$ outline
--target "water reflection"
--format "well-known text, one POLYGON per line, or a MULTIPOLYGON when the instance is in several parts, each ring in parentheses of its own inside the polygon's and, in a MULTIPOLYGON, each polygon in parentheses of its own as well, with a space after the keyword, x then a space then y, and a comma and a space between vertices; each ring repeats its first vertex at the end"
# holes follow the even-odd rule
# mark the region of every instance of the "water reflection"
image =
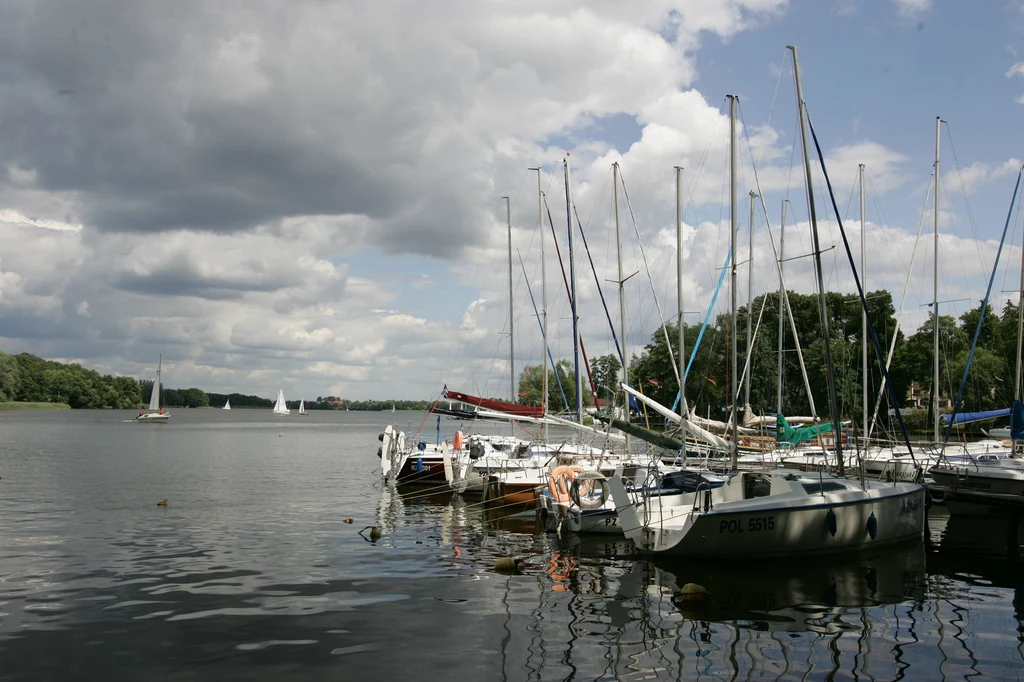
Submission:
POLYGON ((851 609, 901 603, 906 600, 920 601, 924 597, 926 583, 924 546, 921 542, 882 553, 829 560, 790 562, 763 562, 756 569, 740 564, 716 564, 688 562, 658 563, 654 568, 654 579, 661 586, 676 595, 675 602, 687 618, 720 621, 735 621, 738 626, 764 630, 831 632, 858 627, 845 622, 844 617, 851 609), (678 593, 687 582, 698 585, 708 592, 703 598, 689 599, 678 593))
MULTIPOLYGON (((1021 532, 998 520, 950 518, 933 508, 927 549, 912 545, 889 553, 806 563, 648 561, 625 539, 539 533, 533 514, 516 508, 496 509, 435 491, 382 486, 358 449, 337 458, 337 434, 321 428, 293 428, 280 440, 274 430, 231 428, 222 449, 210 454, 207 430, 105 430, 90 423, 68 430, 78 449, 63 447, 29 421, 5 422, 4 505, 0 505, 0 667, 3 679, 250 679, 367 678, 548 680, 553 679, 1017 679, 1024 668, 1024 578, 1017 561, 1021 532), (707 602, 683 603, 678 594, 687 582, 702 585, 711 595, 707 602), (496 563, 514 558, 519 570, 502 573, 496 563), (374 542, 357 535, 369 525, 381 532, 374 542), (172 501, 167 509, 153 504, 166 496, 172 501)), ((355 426, 338 421, 349 443, 374 443, 381 425, 355 426)), ((267 418, 238 411, 238 425, 267 418)))
MULTIPOLYGON (((1011 614, 1006 614, 1006 594, 1000 590, 975 595, 972 602, 945 593, 951 583, 963 590, 972 578, 956 574, 952 583, 939 571, 928 571, 932 557, 919 542, 882 553, 807 562, 744 564, 648 561, 637 557, 631 543, 587 536, 529 535, 538 554, 521 563, 521 575, 508 577, 503 603, 506 616, 502 646, 503 679, 628 679, 632 678, 673 679, 969 679, 977 675, 1014 679, 1022 662, 1020 600, 1014 596, 1011 614), (710 593, 708 601, 692 603, 680 599, 681 587, 688 583, 698 583, 710 593), (1003 624, 1010 615, 1014 640, 1009 661, 1003 624)), ((993 569, 1002 576, 998 587, 1017 587, 1012 567, 1003 563, 993 569)), ((970 539, 1004 537, 997 528, 985 527, 985 534, 968 527, 963 531, 970 539)), ((486 514, 479 514, 479 522, 487 526, 486 514)))

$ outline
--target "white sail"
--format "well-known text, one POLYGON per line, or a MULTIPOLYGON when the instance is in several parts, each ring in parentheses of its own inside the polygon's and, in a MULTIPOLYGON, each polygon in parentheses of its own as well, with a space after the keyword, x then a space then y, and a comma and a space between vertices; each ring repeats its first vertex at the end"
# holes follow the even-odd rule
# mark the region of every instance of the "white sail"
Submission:
POLYGON ((135 423, 166 423, 169 419, 169 413, 160 407, 160 397, 162 385, 161 377, 162 371, 162 353, 158 362, 158 367, 155 380, 153 384, 148 409, 141 412, 134 420, 129 420, 135 423))
POLYGON ((222 409, 226 410, 230 410, 231 408, 229 399, 227 399, 225 405, 222 409))
POLYGON ((273 413, 282 415, 291 413, 287 407, 283 392, 283 389, 280 389, 277 399, 273 409, 273 413))
POLYGON ((155 381, 153 385, 152 391, 149 403, 149 410, 156 412, 159 411, 160 403, 161 376, 162 362, 162 354, 161 354, 155 381))
POLYGON ((306 415, 307 413, 304 406, 304 400, 300 400, 300 404, 298 412, 301 415, 306 415))

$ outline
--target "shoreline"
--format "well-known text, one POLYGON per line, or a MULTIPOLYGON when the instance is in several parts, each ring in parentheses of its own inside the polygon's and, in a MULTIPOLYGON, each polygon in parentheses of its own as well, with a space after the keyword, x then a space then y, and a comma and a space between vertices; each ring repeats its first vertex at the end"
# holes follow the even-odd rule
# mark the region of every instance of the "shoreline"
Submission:
POLYGON ((10 402, 0 402, 0 410, 68 410, 72 409, 70 405, 66 403, 32 402, 22 402, 12 401, 10 402))

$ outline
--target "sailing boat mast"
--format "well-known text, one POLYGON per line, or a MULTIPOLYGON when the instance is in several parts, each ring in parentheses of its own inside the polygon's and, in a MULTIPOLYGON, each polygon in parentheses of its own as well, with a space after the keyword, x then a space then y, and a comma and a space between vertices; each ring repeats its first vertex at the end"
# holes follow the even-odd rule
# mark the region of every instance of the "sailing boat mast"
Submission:
POLYGON ((942 121, 940 117, 936 117, 934 180, 935 185, 933 219, 934 217, 933 290, 933 382, 931 394, 931 401, 933 413, 933 438, 936 443, 941 440, 939 405, 939 390, 940 386, 939 363, 939 322, 938 299, 938 273, 939 261, 938 257, 939 239, 940 173, 940 129, 942 121))
MULTIPOLYGON (((543 221, 543 193, 541 187, 541 167, 529 169, 537 172, 538 224, 540 235, 540 247, 542 290, 541 321, 542 329, 542 403, 544 415, 548 414, 548 382, 547 305, 546 278, 546 266, 544 245, 545 241, 543 221)), ((546 442, 546 423, 540 424, 541 440, 546 442)))
POLYGON ((155 407, 152 408, 159 411, 161 394, 161 387, 162 379, 161 381, 162 367, 162 353, 160 353, 158 357, 158 368, 156 376, 156 384, 154 396, 155 402, 155 407))
POLYGON ((750 373, 752 342, 752 315, 753 293, 753 260, 755 205, 754 200, 759 196, 753 191, 749 191, 750 205, 748 260, 748 285, 746 325, 746 353, 747 359, 745 364, 744 381, 744 414, 749 404, 751 390, 750 373))
MULTIPOLYGON (((864 446, 865 455, 868 448, 867 436, 869 428, 868 401, 869 368, 868 363, 868 346, 869 342, 867 312, 862 309, 862 368, 863 373, 862 388, 862 415, 864 446)), ((859 164, 860 213, 861 229, 861 287, 866 296, 867 291, 866 284, 866 226, 865 207, 864 164, 859 164)))
MULTIPOLYGON (((617 249, 618 281, 619 306, 620 314, 620 328, 623 380, 625 384, 629 385, 629 358, 627 344, 626 311, 625 307, 624 280, 622 256, 622 250, 619 208, 619 166, 616 162, 612 164, 614 189, 613 193, 615 226, 617 249)), ((624 393, 625 420, 629 421, 630 416, 629 409, 629 395, 624 393)), ((630 453, 630 435, 625 433, 625 452, 630 453)))
POLYGON ((737 417, 738 379, 737 375, 738 359, 737 328, 736 314, 737 304, 737 276, 736 253, 737 229, 737 152, 736 109, 737 95, 726 95, 730 101, 730 251, 730 282, 731 304, 730 322, 731 328, 731 375, 730 398, 732 405, 731 419, 732 425, 732 437, 731 470, 735 472, 738 468, 738 422, 737 417))
POLYGON ((675 165, 676 195, 675 203, 676 213, 677 249, 677 259, 678 351, 679 365, 678 370, 680 394, 679 413, 686 421, 689 416, 689 412, 685 394, 686 367, 685 352, 684 299, 683 278, 683 247, 681 173, 683 168, 675 165))
POLYGON ((784 266, 784 235, 786 215, 786 200, 783 198, 781 210, 779 260, 779 287, 778 310, 778 354, 777 377, 777 393, 776 414, 782 414, 783 359, 784 355, 784 326, 785 310, 784 299, 785 295, 783 274, 784 266))
POLYGON ((582 383, 579 368, 579 345, 578 312, 576 290, 576 279, 574 263, 573 242, 571 183, 570 167, 567 155, 563 161, 565 184, 570 280, 570 290, 573 339, 574 372, 575 384, 575 408, 577 421, 582 424, 582 383))
POLYGON ((518 402, 517 397, 514 358, 514 329, 513 290, 512 235, 510 215, 510 201, 509 197, 505 196, 506 210, 508 242, 508 273, 509 295, 509 331, 510 353, 509 359, 510 363, 510 385, 511 389, 510 402, 514 404, 518 402))
POLYGON ((1021 381, 1022 359, 1022 351, 1024 351, 1024 246, 1022 246, 1021 274, 1018 304, 1018 336, 1016 358, 1016 364, 1014 388, 1014 400, 1021 400, 1021 381))
MULTIPOLYGON (((1016 358, 1014 389, 1014 401, 1021 400, 1022 351, 1024 351, 1024 243, 1022 246, 1021 275, 1018 303, 1018 334, 1016 358)), ((1011 417, 1011 448, 1013 456, 1016 456, 1017 441, 1014 435, 1014 421, 1011 417)))
POLYGON ((842 456, 842 443, 838 401, 835 388, 835 371, 832 354, 827 312, 825 302, 825 293, 821 260, 821 252, 813 193, 813 182, 809 151, 806 134, 806 110, 802 92, 797 51, 796 46, 787 46, 793 56, 795 84, 798 106, 800 133, 803 151, 806 187, 813 242, 815 270, 818 288, 819 317, 822 329, 824 345, 827 383, 839 475, 844 475, 844 464, 842 456))

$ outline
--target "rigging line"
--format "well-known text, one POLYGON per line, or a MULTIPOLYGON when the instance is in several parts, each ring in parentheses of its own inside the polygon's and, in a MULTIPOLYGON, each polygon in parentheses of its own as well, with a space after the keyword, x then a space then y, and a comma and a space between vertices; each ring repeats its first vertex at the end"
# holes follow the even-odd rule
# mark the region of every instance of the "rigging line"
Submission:
MULTIPOLYGON (((762 189, 761 190, 756 164, 754 164, 749 138, 747 138, 747 145, 753 167, 754 177, 760 203, 765 220, 765 227, 780 281, 791 330, 794 339, 802 377, 804 382, 812 417, 817 418, 816 410, 801 346, 789 297, 788 288, 785 284, 785 279, 782 268, 782 262, 776 246, 769 216, 762 189)), ((742 104, 737 101, 741 121, 743 121, 742 104)), ((744 121, 743 127, 745 138, 747 126, 744 121)))
POLYGON ((985 297, 982 302, 978 320, 970 350, 968 355, 967 362, 946 431, 944 443, 948 441, 962 399, 971 365, 983 324, 988 303, 1003 247, 1013 213, 1024 169, 1024 164, 1019 170, 1005 224, 986 292, 985 297))
POLYGON ((779 70, 778 77, 769 109, 766 126, 770 127, 773 113, 783 76, 785 72, 787 62, 786 55, 787 50, 784 47, 783 56, 779 70))
MULTIPOLYGON (((640 251, 649 280, 651 284, 652 296, 660 319, 662 331, 664 332, 666 341, 666 348, 671 356, 671 343, 669 338, 664 315, 656 292, 653 283, 653 278, 650 271, 647 256, 641 240, 630 199, 626 187, 623 175, 620 168, 619 178, 621 182, 628 212, 636 234, 640 251)), ((677 385, 680 383, 680 369, 677 363, 670 362, 673 368, 677 385)))
POLYGON ((604 175, 604 179, 600 187, 593 203, 586 223, 581 221, 576 210, 575 196, 573 202, 573 210, 581 232, 584 225, 592 225, 595 219, 596 212, 601 205, 606 205, 602 200, 607 187, 609 184, 609 177, 611 174, 611 170, 609 166, 609 171, 604 175))
MULTIPOLYGON (((754 353, 754 341, 760 328, 763 315, 767 302, 769 296, 761 295, 762 303, 755 328, 752 334, 752 338, 750 344, 751 352, 747 354, 740 382, 738 382, 738 387, 737 394, 734 398, 734 402, 738 402, 741 389, 747 380, 749 370, 751 363, 751 359, 754 353)), ((748 312, 750 305, 748 302, 748 312)))
MULTIPOLYGON (((541 331, 542 339, 546 337, 543 321, 542 320, 528 279, 526 283, 537 321, 541 331)), ((571 410, 560 377, 556 370, 555 376, 558 387, 561 394, 567 410, 571 410)), ((552 353, 549 348, 545 348, 552 366, 555 365, 552 353)), ((521 254, 517 251, 521 265, 525 273, 525 266, 521 254)))
MULTIPOLYGON (((815 132, 810 116, 806 111, 806 102, 804 102, 804 109, 807 122, 817 153, 821 170, 827 187, 830 200, 836 213, 840 233, 852 269, 854 281, 856 285, 879 366, 882 367, 881 347, 869 312, 860 278, 857 273, 855 265, 855 260, 841 220, 838 216, 838 211, 835 206, 835 198, 825 165, 822 151, 815 132)), ((908 433, 899 409, 897 409, 895 415, 900 426, 900 429, 912 460, 916 464, 908 433)), ((890 382, 886 382, 893 404, 898 404, 890 382)), ((883 377, 888 377, 888 371, 883 367, 883 377)), ((835 414, 834 419, 838 420, 839 416, 835 414)), ((838 433, 835 438, 840 438, 838 433)))
POLYGON ((856 194, 857 187, 858 181, 858 174, 854 173, 854 178, 851 184, 851 188, 848 203, 844 214, 849 218, 852 202, 856 194))
MULTIPOLYGON (((793 183, 792 178, 794 170, 794 163, 797 146, 795 143, 791 145, 791 155, 785 195, 784 196, 785 200, 789 203, 793 183)), ((797 111, 797 123, 793 125, 795 129, 799 124, 799 111, 797 111)))
POLYGON ((718 110, 720 115, 716 121, 710 136, 708 138, 697 164, 697 169, 686 192, 687 196, 692 196, 695 191, 696 185, 702 173, 709 155, 712 144, 717 135, 718 131, 726 117, 723 116, 722 111, 724 104, 728 100, 724 97, 718 110))
MULTIPOLYGON (((621 348, 614 327, 599 278, 597 273, 583 228, 576 210, 576 205, 573 201, 573 213, 576 219, 578 231, 581 236, 592 272, 602 305, 609 323, 614 344, 620 360, 624 362, 621 348)), ((591 377, 591 386, 595 393, 596 400, 596 386, 591 377)))
POLYGON ((951 151, 957 171, 958 177, 964 197, 967 215, 971 224, 973 235, 978 240, 978 233, 970 203, 965 182, 964 182, 961 169, 955 149, 951 133, 950 124, 946 121, 942 121, 944 122, 951 151))
MULTIPOLYGON (((952 269, 947 263, 939 258, 939 266, 941 275, 943 291, 947 300, 954 301, 958 294, 951 289, 952 269)), ((957 235, 955 212, 947 193, 942 195, 944 206, 939 209, 947 211, 949 227, 947 238, 960 242, 965 241, 957 235)), ((967 270, 964 259, 956 259, 955 265, 959 265, 960 269, 958 274, 962 277, 963 285, 963 291, 968 293, 968 298, 973 299, 971 278, 967 270)), ((982 244, 975 230, 972 243, 977 255, 977 262, 983 264, 986 260, 981 249, 982 244)))
MULTIPOLYGON (((547 205, 547 199, 545 195, 544 200, 545 208, 547 212, 554 243, 562 274, 569 305, 573 306, 573 298, 570 285, 561 254, 553 221, 549 207, 547 205)), ((573 334, 578 340, 581 353, 583 357, 584 363, 592 389, 595 385, 592 375, 592 372, 584 344, 582 334, 573 334)), ((576 417, 582 419, 582 414, 576 417)))

